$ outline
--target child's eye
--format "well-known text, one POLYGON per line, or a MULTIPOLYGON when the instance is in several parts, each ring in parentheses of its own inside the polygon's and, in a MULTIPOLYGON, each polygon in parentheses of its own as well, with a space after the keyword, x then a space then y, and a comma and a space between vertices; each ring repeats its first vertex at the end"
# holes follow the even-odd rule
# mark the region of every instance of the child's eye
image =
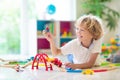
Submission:
POLYGON ((76 28, 76 30, 79 30, 79 28, 76 28))
POLYGON ((75 26, 75 30, 78 31, 79 29, 80 28, 76 28, 75 26))
POLYGON ((76 31, 80 31, 80 32, 85 30, 79 28, 75 28, 76 31))
POLYGON ((80 31, 85 31, 82 29, 80 29, 80 31))

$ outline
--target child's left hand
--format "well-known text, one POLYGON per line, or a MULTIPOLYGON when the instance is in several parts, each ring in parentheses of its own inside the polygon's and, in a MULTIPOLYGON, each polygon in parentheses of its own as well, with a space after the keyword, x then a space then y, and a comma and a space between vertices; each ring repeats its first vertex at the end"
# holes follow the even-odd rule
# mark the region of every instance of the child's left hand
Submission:
POLYGON ((76 65, 72 63, 65 63, 65 66, 68 68, 70 68, 74 70, 75 68, 76 70, 76 65))

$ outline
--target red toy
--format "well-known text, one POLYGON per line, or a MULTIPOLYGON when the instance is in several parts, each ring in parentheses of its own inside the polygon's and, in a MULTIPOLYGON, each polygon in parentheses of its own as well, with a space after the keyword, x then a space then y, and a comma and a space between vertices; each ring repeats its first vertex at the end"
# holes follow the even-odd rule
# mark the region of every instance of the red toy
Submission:
POLYGON ((109 70, 106 69, 103 69, 99 70, 92 70, 95 72, 104 72, 109 70))
POLYGON ((57 59, 59 58, 54 58, 54 60, 50 62, 59 67, 63 66, 62 65, 62 62, 59 60, 57 59))
POLYGON ((15 67, 15 69, 18 73, 20 71, 20 67, 18 63, 15 67))
POLYGON ((32 68, 33 70, 35 66, 37 70, 38 68, 39 63, 44 63, 45 65, 46 70, 47 72, 49 67, 51 71, 52 69, 53 71, 52 64, 52 63, 57 66, 60 67, 62 66, 62 62, 56 58, 50 59, 52 58, 49 58, 47 54, 43 53, 39 53, 41 54, 37 54, 34 58, 32 64, 32 68), (37 63, 36 65, 34 64, 37 63), (49 65, 48 63, 49 61, 49 65))

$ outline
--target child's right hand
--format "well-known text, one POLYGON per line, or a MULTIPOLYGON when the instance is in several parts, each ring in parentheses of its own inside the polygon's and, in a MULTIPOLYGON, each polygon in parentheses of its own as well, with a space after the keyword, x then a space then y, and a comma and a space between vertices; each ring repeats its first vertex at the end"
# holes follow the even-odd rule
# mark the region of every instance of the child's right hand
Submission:
POLYGON ((53 41, 53 35, 49 32, 45 32, 47 31, 43 30, 43 34, 45 37, 49 42, 53 41))

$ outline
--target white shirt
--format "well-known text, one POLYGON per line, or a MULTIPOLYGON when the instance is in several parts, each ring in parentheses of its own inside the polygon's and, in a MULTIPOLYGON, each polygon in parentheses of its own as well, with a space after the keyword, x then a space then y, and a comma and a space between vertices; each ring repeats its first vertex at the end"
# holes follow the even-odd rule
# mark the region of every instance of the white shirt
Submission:
MULTIPOLYGON (((89 48, 86 48, 82 46, 78 39, 74 39, 70 41, 62 47, 61 48, 62 54, 66 55, 69 54, 73 54, 73 62, 77 64, 79 64, 87 62, 89 59, 91 54, 97 53, 101 53, 101 42, 102 44, 101 39, 97 40, 93 40, 93 41, 89 48)), ((100 56, 98 56, 95 64, 98 65, 100 64, 99 57, 100 56)))

